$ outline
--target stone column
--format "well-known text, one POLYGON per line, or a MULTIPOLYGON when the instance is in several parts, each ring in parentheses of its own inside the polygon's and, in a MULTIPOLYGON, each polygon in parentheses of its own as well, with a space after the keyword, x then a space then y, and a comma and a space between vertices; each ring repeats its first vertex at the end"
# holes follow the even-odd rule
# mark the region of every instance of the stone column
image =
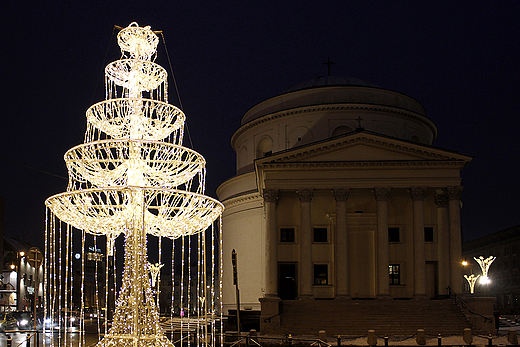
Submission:
POLYGON ((461 264, 462 260, 461 230, 460 219, 460 197, 463 189, 461 186, 447 187, 449 215, 449 231, 450 253, 450 287, 457 293, 462 293, 462 283, 463 281, 461 264))
POLYGON ((426 280, 425 276, 426 266, 425 258, 424 223, 424 200, 426 192, 425 188, 421 187, 412 187, 410 190, 411 197, 413 201, 413 235, 414 257, 414 297, 419 298, 426 297, 426 280))
POLYGON ((347 226, 347 201, 349 194, 349 188, 338 188, 334 190, 334 196, 336 203, 336 237, 335 248, 336 260, 334 266, 336 270, 336 298, 349 298, 348 263, 348 249, 347 226))
POLYGON ((312 298, 313 273, 312 250, 312 237, 311 204, 313 193, 312 189, 298 189, 298 193, 300 202, 300 239, 301 243, 299 269, 300 267, 301 298, 312 298))
POLYGON ((437 189, 435 197, 435 201, 437 206, 437 228, 438 260, 439 274, 438 293, 445 293, 450 279, 449 258, 449 229, 448 206, 448 197, 445 189, 437 189))
POLYGON ((390 298, 389 277, 389 253, 388 246, 389 248, 388 233, 388 199, 391 189, 379 187, 374 189, 375 196, 377 203, 377 277, 378 289, 377 298, 390 298))
POLYGON ((265 238, 264 242, 265 276, 265 281, 264 288, 266 297, 277 297, 278 293, 278 272, 277 255, 278 233, 276 227, 276 204, 278 197, 278 191, 275 189, 264 189, 263 193, 265 213, 265 238))

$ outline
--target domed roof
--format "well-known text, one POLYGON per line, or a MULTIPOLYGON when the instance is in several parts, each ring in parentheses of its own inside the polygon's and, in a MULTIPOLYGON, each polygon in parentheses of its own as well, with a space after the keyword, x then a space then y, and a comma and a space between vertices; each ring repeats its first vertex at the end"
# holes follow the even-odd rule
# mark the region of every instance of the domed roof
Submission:
POLYGON ((349 85, 356 86, 363 86, 380 88, 379 86, 369 82, 360 79, 355 77, 331 76, 321 76, 296 84, 284 92, 285 93, 306 89, 319 87, 326 86, 349 85))

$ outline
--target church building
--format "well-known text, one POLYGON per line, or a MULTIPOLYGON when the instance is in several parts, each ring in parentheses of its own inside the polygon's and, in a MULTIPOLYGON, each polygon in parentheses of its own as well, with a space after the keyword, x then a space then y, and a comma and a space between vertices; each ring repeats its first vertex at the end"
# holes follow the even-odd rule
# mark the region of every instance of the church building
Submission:
POLYGON ((457 294, 462 291, 460 200, 462 191, 460 171, 471 161, 471 157, 433 146, 438 128, 426 115, 423 107, 418 101, 404 94, 382 88, 355 78, 325 76, 295 85, 284 93, 259 103, 246 112, 230 142, 236 153, 236 176, 222 183, 216 193, 225 206, 223 217, 223 297, 224 313, 237 308, 231 254, 236 251, 241 310, 261 311, 262 317, 276 316, 279 300, 429 299, 445 295, 448 284, 457 294))

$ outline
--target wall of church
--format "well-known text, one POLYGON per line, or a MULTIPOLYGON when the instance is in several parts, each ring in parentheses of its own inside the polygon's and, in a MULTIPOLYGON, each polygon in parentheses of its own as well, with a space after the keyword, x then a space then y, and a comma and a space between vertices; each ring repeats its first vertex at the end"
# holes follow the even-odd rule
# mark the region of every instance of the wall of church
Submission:
POLYGON ((263 209, 262 198, 257 194, 251 194, 248 198, 244 197, 230 204, 227 204, 223 219, 223 292, 224 314, 230 309, 236 309, 236 291, 233 282, 233 269, 231 259, 231 253, 234 248, 237 253, 238 263, 238 283, 241 295, 240 294, 241 309, 260 309, 258 298, 263 297, 265 259, 264 254, 265 243, 263 209))

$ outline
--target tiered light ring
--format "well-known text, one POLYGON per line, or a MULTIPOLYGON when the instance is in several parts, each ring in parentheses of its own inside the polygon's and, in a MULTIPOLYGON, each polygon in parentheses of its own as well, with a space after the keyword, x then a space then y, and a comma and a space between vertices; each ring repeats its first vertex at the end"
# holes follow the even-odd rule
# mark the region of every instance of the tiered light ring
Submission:
MULTIPOLYGON (((66 151, 65 160, 69 173, 69 184, 66 192, 48 198, 46 204, 56 218, 69 225, 90 234, 106 236, 110 249, 116 236, 125 234, 125 254, 123 280, 117 302, 112 327, 97 346, 173 346, 161 330, 156 302, 154 301, 148 275, 146 234, 174 239, 204 231, 222 215, 223 205, 216 200, 204 195, 205 159, 199 154, 181 145, 185 115, 177 108, 167 103, 167 72, 153 61, 159 39, 149 27, 139 27, 135 22, 118 33, 118 42, 123 54, 123 59, 110 63, 105 70, 107 82, 107 99, 90 107, 87 112, 87 131, 84 143, 66 151)), ((55 254, 48 259, 54 260, 55 254)))

